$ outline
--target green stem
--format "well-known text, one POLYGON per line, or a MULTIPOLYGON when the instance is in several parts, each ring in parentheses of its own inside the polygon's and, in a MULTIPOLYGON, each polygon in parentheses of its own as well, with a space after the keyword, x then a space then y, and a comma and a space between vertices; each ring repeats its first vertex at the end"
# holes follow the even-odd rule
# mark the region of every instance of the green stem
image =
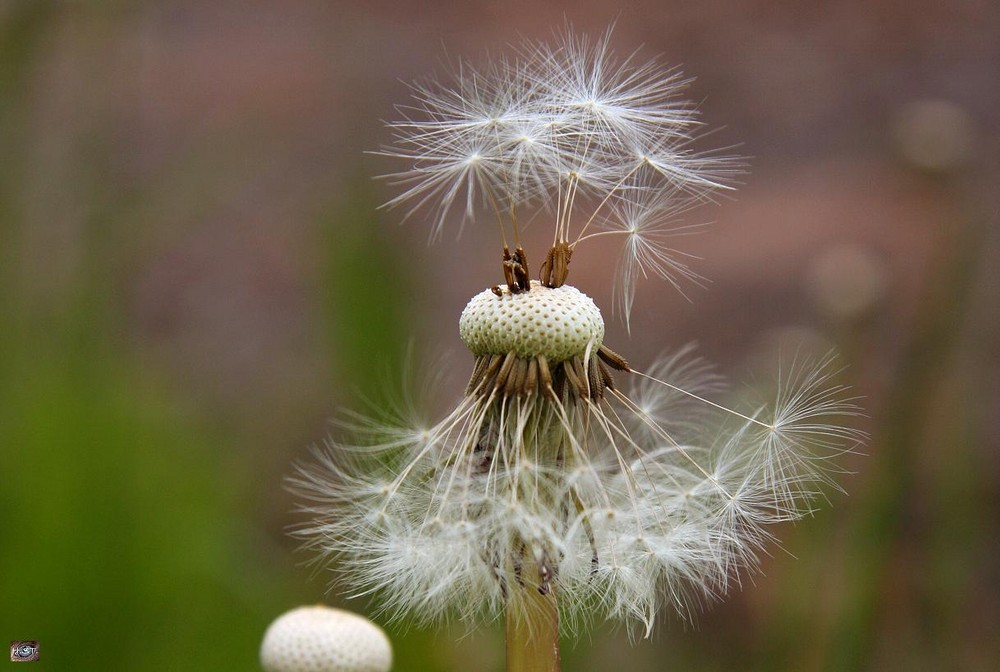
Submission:
POLYGON ((559 672, 560 668, 558 604, 553 590, 544 595, 538 591, 537 571, 531 571, 525 585, 514 587, 515 594, 509 598, 505 616, 506 632, 506 672, 559 672))

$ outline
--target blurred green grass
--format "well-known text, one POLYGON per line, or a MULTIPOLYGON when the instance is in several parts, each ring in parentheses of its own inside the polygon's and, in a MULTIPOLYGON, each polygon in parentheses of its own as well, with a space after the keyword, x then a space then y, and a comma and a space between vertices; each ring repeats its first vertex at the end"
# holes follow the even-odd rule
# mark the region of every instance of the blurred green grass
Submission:
POLYGON ((22 141, 30 110, 24 77, 44 30, 47 3, 21 3, 18 16, 4 18, 0 57, 4 159, 2 173, 0 314, 0 442, 4 475, 0 492, 0 592, 0 637, 41 640, 41 669, 101 670, 254 669, 259 636, 268 621, 302 590, 290 582, 290 572, 266 565, 256 524, 249 518, 232 463, 239 451, 231 439, 164 390, 130 345, 121 291, 122 274, 136 250, 127 215, 134 209, 130 193, 112 193, 97 155, 87 171, 76 174, 89 206, 74 274, 54 298, 33 286, 33 280, 45 276, 45 255, 32 259, 23 253, 31 235, 18 208, 30 174, 22 141))

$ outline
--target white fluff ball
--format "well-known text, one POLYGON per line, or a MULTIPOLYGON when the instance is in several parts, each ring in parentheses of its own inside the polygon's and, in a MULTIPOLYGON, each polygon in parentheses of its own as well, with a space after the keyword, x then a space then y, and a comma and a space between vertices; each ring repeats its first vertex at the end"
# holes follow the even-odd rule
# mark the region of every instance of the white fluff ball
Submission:
POLYGON ((265 672, 389 672, 392 660, 391 645, 383 630, 367 619, 347 611, 318 605, 298 608, 285 613, 274 621, 266 631, 261 648, 261 663, 265 672))

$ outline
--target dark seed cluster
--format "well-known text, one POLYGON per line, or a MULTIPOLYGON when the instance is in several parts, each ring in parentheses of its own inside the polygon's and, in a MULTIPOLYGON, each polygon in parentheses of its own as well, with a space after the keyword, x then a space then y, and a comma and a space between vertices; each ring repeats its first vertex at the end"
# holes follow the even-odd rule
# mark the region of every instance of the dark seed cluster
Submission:
POLYGON ((602 344, 595 355, 585 360, 579 355, 550 366, 544 354, 529 358, 523 358, 510 351, 506 355, 490 354, 477 357, 474 369, 467 387, 467 394, 486 396, 495 394, 504 398, 519 396, 543 395, 550 398, 561 399, 568 397, 579 399, 602 400, 606 389, 614 389, 614 382, 609 368, 620 371, 630 371, 628 363, 621 357, 602 344))

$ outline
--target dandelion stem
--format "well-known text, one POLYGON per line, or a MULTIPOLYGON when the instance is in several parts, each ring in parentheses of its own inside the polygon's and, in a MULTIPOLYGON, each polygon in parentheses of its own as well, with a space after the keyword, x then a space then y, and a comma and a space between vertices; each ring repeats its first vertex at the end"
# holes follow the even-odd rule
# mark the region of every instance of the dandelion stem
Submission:
POLYGON ((516 595, 509 598, 505 616, 506 638, 506 672, 558 672, 561 668, 559 646, 559 617, 555 590, 550 590, 544 595, 536 588, 541 578, 533 563, 528 563, 525 568, 533 567, 528 573, 526 585, 513 587, 516 595), (511 604, 513 598, 517 604, 511 604))

